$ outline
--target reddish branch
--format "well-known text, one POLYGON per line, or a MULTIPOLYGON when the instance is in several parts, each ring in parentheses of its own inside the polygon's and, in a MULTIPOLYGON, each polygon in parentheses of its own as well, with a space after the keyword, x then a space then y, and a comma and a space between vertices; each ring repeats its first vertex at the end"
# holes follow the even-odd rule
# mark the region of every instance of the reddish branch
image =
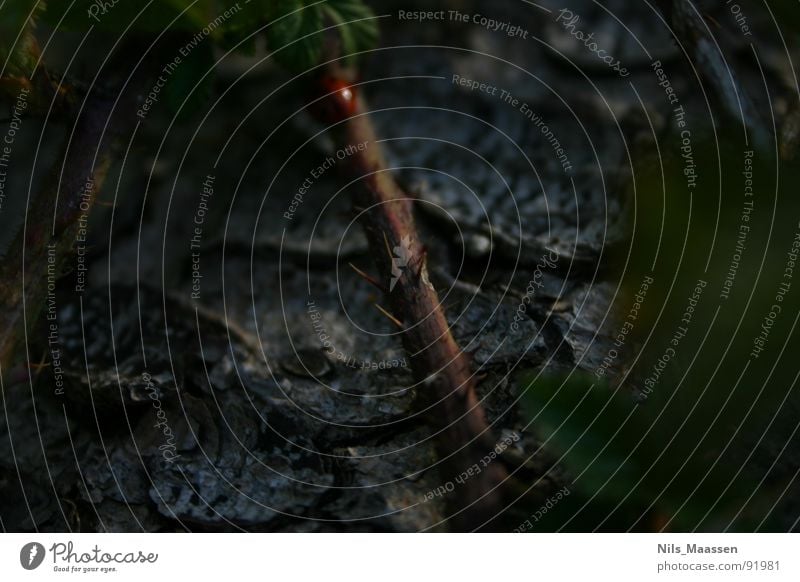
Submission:
POLYGON ((402 341, 420 390, 425 413, 436 431, 437 448, 441 459, 443 484, 477 465, 480 471, 455 485, 455 489, 447 495, 456 529, 472 529, 495 517, 502 505, 498 486, 507 475, 498 460, 484 467, 481 461, 495 446, 483 410, 476 393, 476 381, 468 355, 463 352, 452 335, 437 293, 428 278, 425 247, 415 226, 411 199, 397 184, 388 170, 363 100, 344 88, 345 102, 341 95, 335 95, 342 113, 350 114, 348 121, 339 125, 338 142, 344 148, 366 143, 367 147, 347 157, 349 172, 358 180, 354 195, 354 206, 363 211, 362 223, 379 272, 389 282, 392 272, 399 276, 390 291, 385 289, 389 310, 402 326, 402 341), (399 263, 392 258, 400 247, 403 261, 399 263))
POLYGON ((66 144, 61 158, 64 167, 58 163, 27 207, 25 229, 19 231, 0 264, 0 369, 8 372, 22 335, 24 320, 30 325, 35 323, 45 304, 48 288, 48 267, 57 279, 68 267, 68 260, 74 256, 73 246, 82 195, 89 180, 94 184, 84 201, 90 206, 108 167, 110 159, 105 148, 101 146, 101 135, 111 110, 111 100, 89 98, 85 114, 76 123, 72 141, 66 144), (96 166, 92 167, 93 153, 99 149, 96 166), (52 218, 56 216, 55 233, 52 218))

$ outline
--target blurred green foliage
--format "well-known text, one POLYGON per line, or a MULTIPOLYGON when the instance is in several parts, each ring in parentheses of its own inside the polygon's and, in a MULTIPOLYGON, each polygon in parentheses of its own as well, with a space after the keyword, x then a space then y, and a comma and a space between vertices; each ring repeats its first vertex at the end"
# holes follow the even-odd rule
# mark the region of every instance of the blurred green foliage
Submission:
POLYGON ((96 0, 50 0, 44 18, 47 23, 63 30, 84 31, 91 29, 114 34, 129 33, 154 35, 166 31, 196 33, 207 27, 227 11, 234 14, 223 26, 214 27, 210 35, 215 42, 228 48, 242 44, 244 49, 252 48, 251 35, 264 29, 270 50, 274 51, 276 60, 291 70, 303 71, 317 64, 321 57, 324 38, 323 29, 331 26, 339 40, 341 56, 347 57, 373 47, 377 41, 378 29, 373 13, 362 0, 252 0, 248 2, 228 0, 155 0, 146 3, 118 2, 100 2, 96 0))
POLYGON ((373 48, 377 42, 378 30, 371 10, 360 0, 287 0, 273 3, 268 12, 273 23, 268 30, 268 44, 275 52, 275 58, 286 67, 298 71, 303 71, 317 64, 321 58, 324 36, 318 32, 325 27, 326 18, 335 26, 339 41, 339 56, 351 58, 357 53, 373 48))
POLYGON ((34 0, 15 0, 11 2, 6 2, 0 12, 0 70, 4 70, 4 75, 21 76, 30 76, 35 66, 38 56, 35 46, 34 30, 37 18, 45 10, 45 3, 34 0))
POLYGON ((655 278, 621 353, 629 372, 620 384, 609 385, 594 375, 542 376, 530 385, 526 394, 528 419, 576 480, 568 487, 578 494, 564 499, 536 526, 540 529, 683 530, 743 530, 779 528, 771 509, 793 477, 797 460, 781 452, 785 444, 791 452, 797 425, 798 400, 796 391, 798 336, 792 328, 800 311, 800 263, 790 273, 792 244, 800 235, 800 199, 794 190, 800 169, 764 152, 752 152, 753 197, 745 196, 747 150, 741 131, 734 127, 713 132, 699 129, 690 137, 698 187, 689 188, 679 133, 671 130, 660 142, 661 158, 654 147, 638 149, 630 195, 631 255, 627 248, 616 259, 624 293, 615 305, 619 319, 609 324, 607 334, 616 335, 644 276, 655 278), (699 280, 706 284, 687 323, 686 315, 699 280), (756 338, 763 338, 765 321, 769 330, 761 353, 754 350, 756 338), (791 285, 781 296, 781 282, 791 285), (727 278, 731 293, 724 293, 727 278), (670 354, 663 366, 657 362, 670 354), (737 244, 741 255, 736 266, 737 244))
POLYGON ((331 38, 337 41, 336 48, 326 58, 342 57, 348 63, 359 53, 376 46, 379 29, 371 9, 361 0, 253 0, 246 2, 227 0, 155 0, 140 3, 104 0, 50 0, 46 3, 33 0, 16 0, 4 4, 0 11, 0 56, 6 64, 6 74, 19 76, 32 74, 38 55, 33 31, 37 21, 62 31, 89 32, 116 37, 124 35, 140 39, 169 38, 174 46, 183 46, 183 41, 191 43, 191 48, 172 73, 165 89, 167 105, 173 113, 190 114, 210 95, 215 61, 214 48, 252 54, 258 37, 264 37, 277 62, 291 71, 302 72, 319 64, 323 56, 323 48, 331 38))

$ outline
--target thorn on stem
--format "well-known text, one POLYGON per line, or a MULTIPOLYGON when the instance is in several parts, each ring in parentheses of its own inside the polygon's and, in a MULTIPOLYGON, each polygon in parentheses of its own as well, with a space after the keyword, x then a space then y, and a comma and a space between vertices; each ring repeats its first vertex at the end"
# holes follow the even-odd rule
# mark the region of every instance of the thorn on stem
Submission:
POLYGON ((390 247, 389 243, 388 238, 385 231, 384 230, 383 235, 387 253, 388 256, 390 261, 394 260, 396 258, 395 257, 390 247))
POLYGON ((384 315, 391 321, 400 329, 403 330, 405 329, 403 323, 397 318, 390 313, 378 304, 374 303, 375 307, 384 315))
POLYGON ((351 268, 362 278, 380 290, 384 293, 388 293, 387 289, 379 282, 374 278, 369 275, 351 263, 348 263, 351 268))
POLYGON ((37 374, 43 369, 52 365, 46 361, 47 357, 46 353, 42 353, 40 360, 38 363, 31 362, 27 362, 27 366, 29 370, 34 370, 37 374))

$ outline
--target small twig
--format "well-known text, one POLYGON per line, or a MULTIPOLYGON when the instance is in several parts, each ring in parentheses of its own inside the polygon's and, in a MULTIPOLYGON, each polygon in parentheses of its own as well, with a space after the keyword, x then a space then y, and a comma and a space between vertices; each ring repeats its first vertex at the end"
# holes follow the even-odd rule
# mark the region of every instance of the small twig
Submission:
POLYGON ((712 34, 704 20, 710 20, 708 15, 701 17, 695 4, 687 0, 657 0, 658 5, 668 22, 670 22, 680 43, 687 49, 689 56, 705 80, 713 87, 715 96, 727 115, 743 122, 750 133, 754 142, 760 147, 769 147, 772 139, 772 132, 750 89, 743 83, 741 73, 728 64, 718 46, 719 42, 712 34))

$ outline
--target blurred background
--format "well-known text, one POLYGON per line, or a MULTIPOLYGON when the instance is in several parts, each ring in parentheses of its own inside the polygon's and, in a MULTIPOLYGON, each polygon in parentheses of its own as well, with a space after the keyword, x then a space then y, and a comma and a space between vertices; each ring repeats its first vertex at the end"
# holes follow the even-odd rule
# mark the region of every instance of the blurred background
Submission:
POLYGON ((139 6, 25 2, 0 8, 0 35, 21 40, 4 46, 2 138, 9 147, 0 175, 3 329, 15 346, 3 362, 0 428, 0 523, 5 531, 445 531, 452 529, 447 494, 430 494, 447 484, 396 330, 372 305, 382 299, 347 263, 369 271, 373 261, 348 197, 353 185, 338 167, 317 171, 338 149, 331 129, 306 111, 327 53, 359 53, 348 62, 394 176, 412 197, 433 280, 458 341, 471 356, 496 442, 513 442, 498 456, 512 477, 501 512, 489 528, 505 531, 785 531, 798 529, 798 345, 800 217, 796 147, 800 116, 796 68, 799 13, 792 3, 572 1, 569 8, 547 1, 330 2, 334 10, 317 18, 310 3, 261 1, 242 5, 207 1, 200 10, 168 1, 139 6), (276 10, 306 15, 268 28, 276 10), (400 15, 439 11, 441 18, 400 15), (325 342, 349 358, 330 357, 325 342))

